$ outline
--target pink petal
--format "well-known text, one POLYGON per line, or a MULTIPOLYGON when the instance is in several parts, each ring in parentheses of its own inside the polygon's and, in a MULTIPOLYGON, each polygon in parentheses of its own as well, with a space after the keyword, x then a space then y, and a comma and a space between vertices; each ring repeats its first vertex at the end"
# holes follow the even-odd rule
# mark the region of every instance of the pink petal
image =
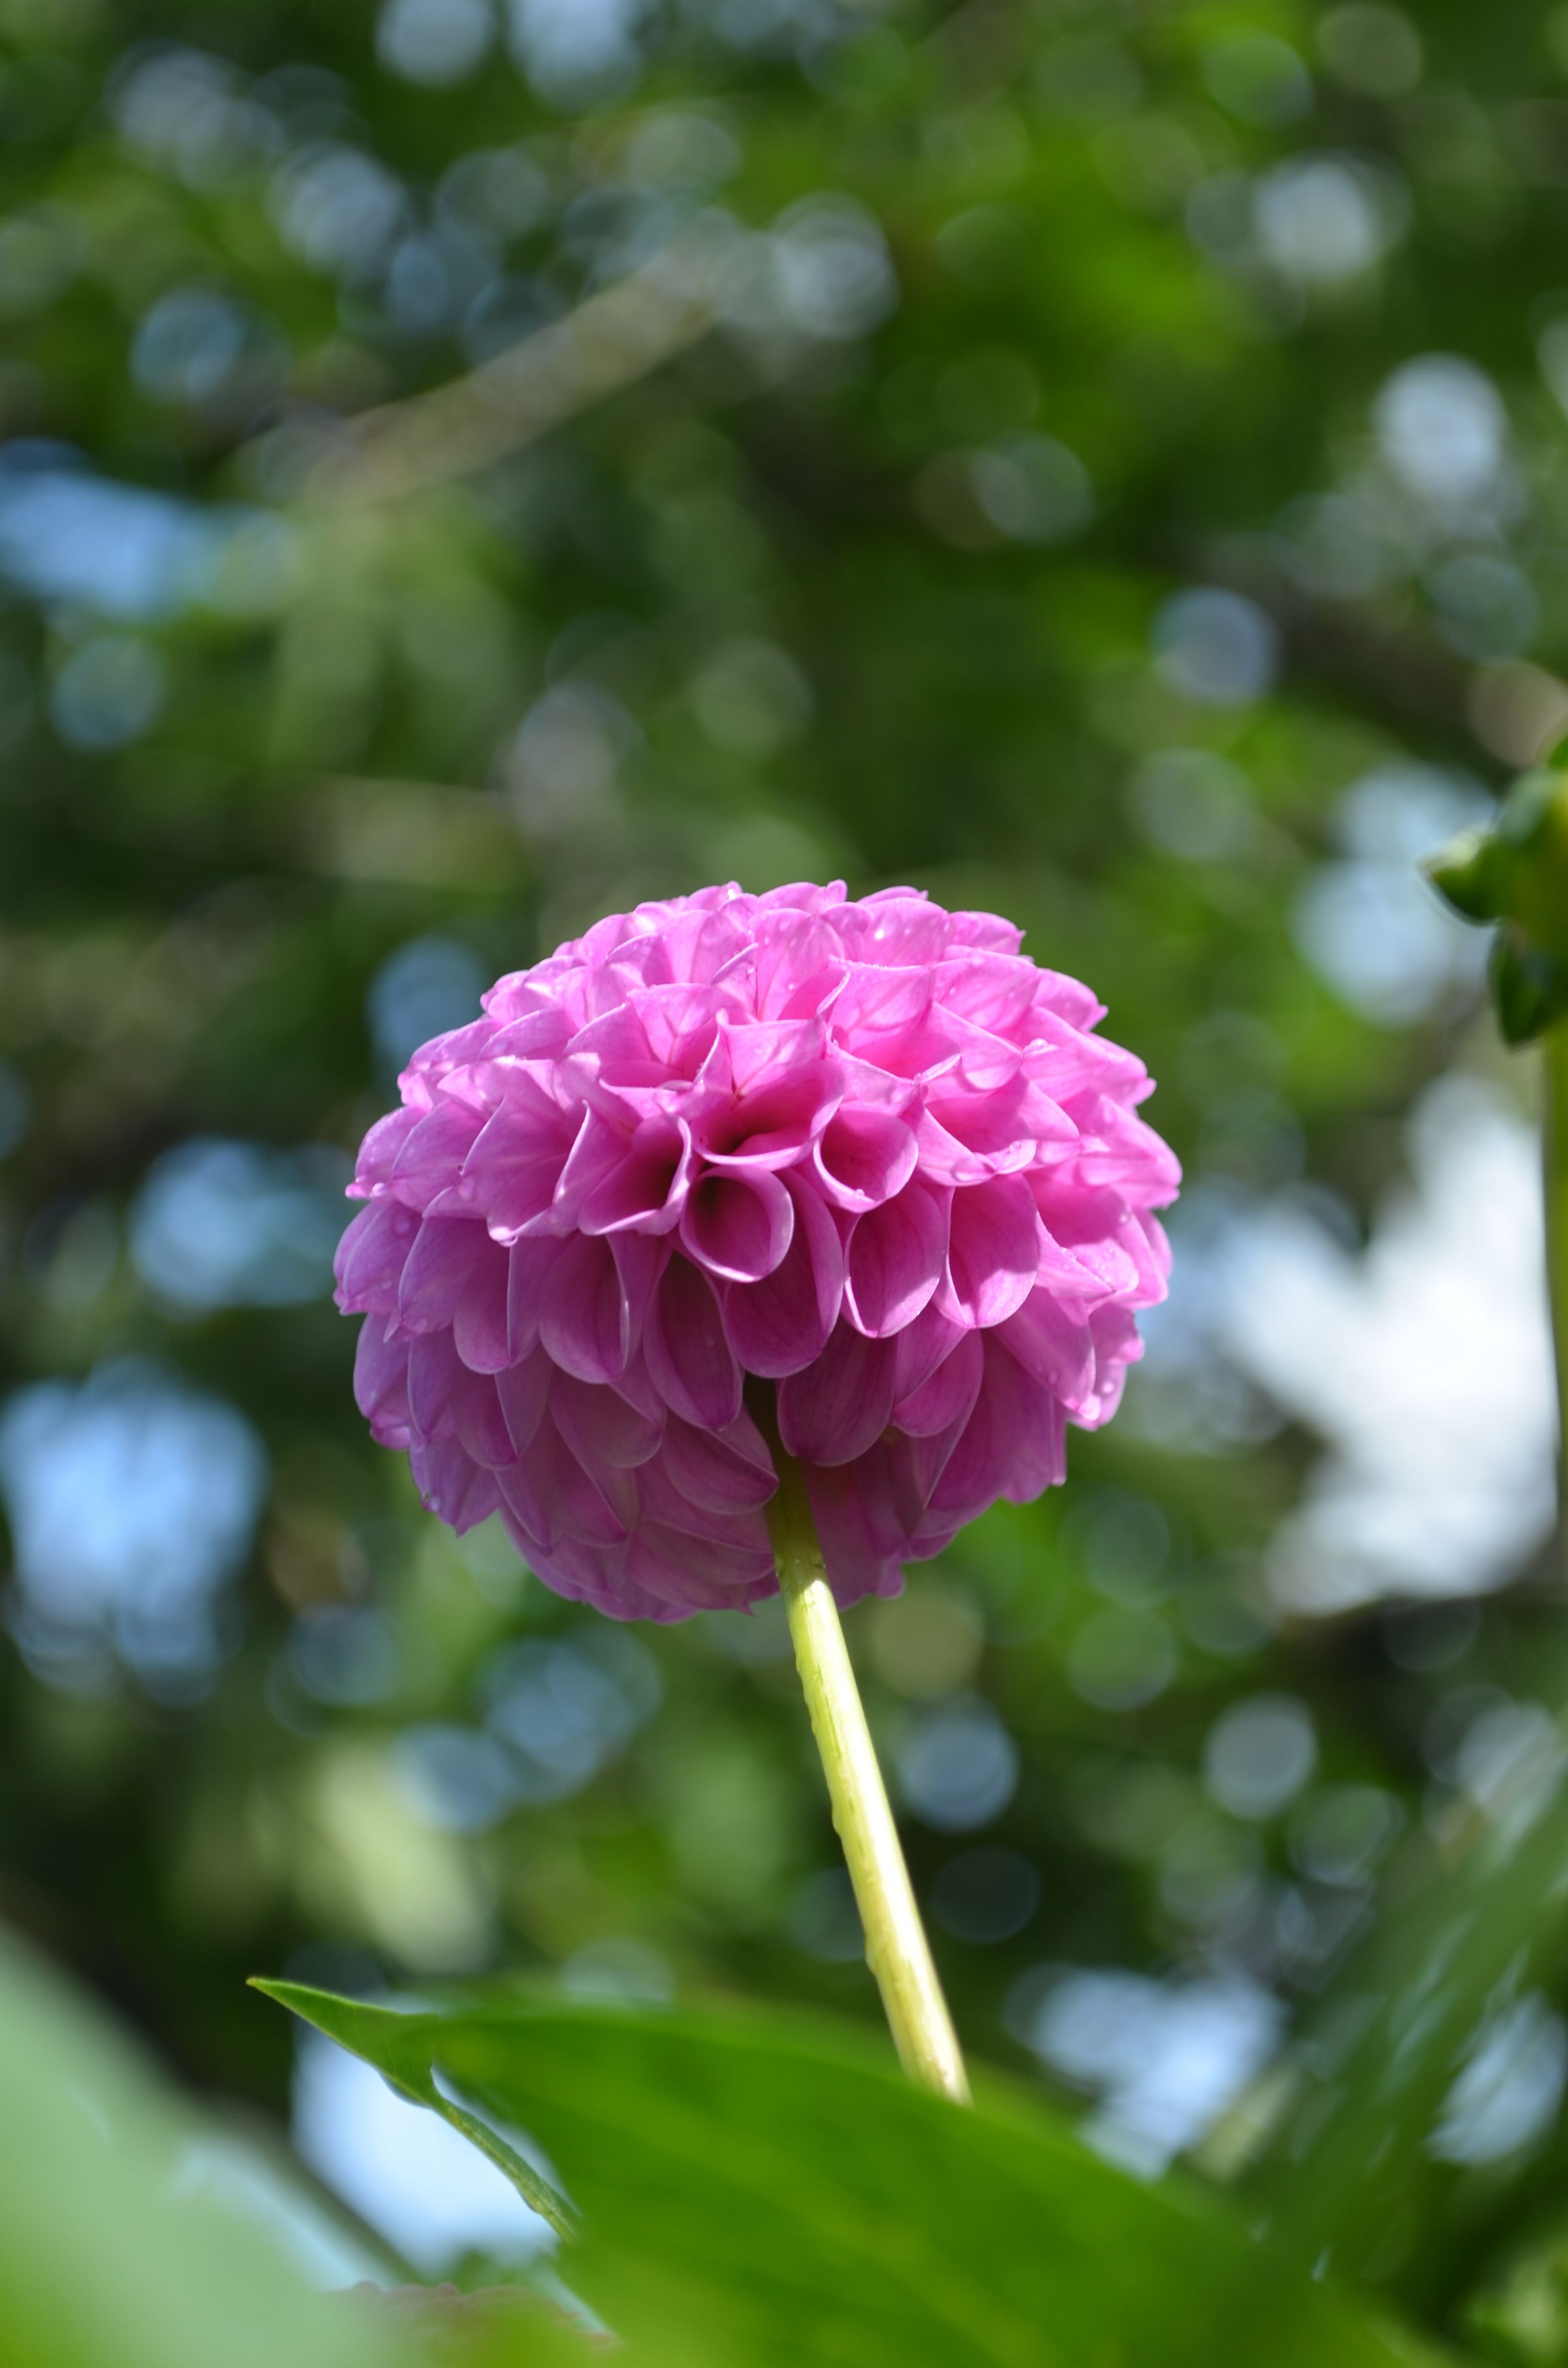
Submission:
POLYGON ((551 1230, 554 1195, 581 1121, 571 1119, 531 1090, 527 1099, 503 1104, 487 1121, 470 1149, 460 1178, 469 1203, 483 1214, 494 1238, 508 1246, 528 1229, 537 1232, 551 1230))
POLYGON ((543 1285, 539 1301, 539 1337, 552 1360, 564 1371, 590 1383, 605 1383, 624 1370, 635 1343, 635 1309, 609 1241, 602 1237, 576 1235, 564 1244, 543 1285))
POLYGON ((457 1438, 477 1463, 489 1469, 511 1463, 516 1452, 493 1377, 486 1374, 465 1372, 454 1399, 457 1438))
POLYGON ((641 1414, 612 1388, 594 1385, 562 1372, 554 1381, 550 1398, 552 1417, 574 1453, 588 1467, 601 1463, 619 1468, 639 1467, 658 1451, 663 1425, 641 1414))
POLYGON ((612 1377, 609 1385, 633 1410, 661 1429, 668 1408, 649 1373, 644 1351, 641 1346, 634 1352, 623 1372, 612 1377))
POLYGON ((985 1338, 985 1373, 973 1412, 930 1500, 933 1513, 950 1512, 967 1520, 1004 1494, 1013 1501, 1025 1502, 1062 1475, 1062 1415, 1055 1396, 1028 1374, 994 1336, 985 1338))
POLYGON ((659 1454, 639 1468, 640 1526, 650 1521, 738 1554, 750 1533, 747 1524, 758 1519, 755 1511, 713 1510, 690 1497, 674 1475, 662 1446, 659 1454))
POLYGON ((672 1417, 665 1430, 664 1470, 681 1496, 704 1510, 732 1515, 757 1510, 776 1494, 778 1482, 765 1445, 745 1416, 724 1434, 700 1429, 672 1417))
POLYGON ((767 1171, 744 1170, 706 1172, 693 1185, 681 1217, 678 1235, 689 1257, 720 1280, 754 1283, 776 1270, 789 1248, 794 1226, 794 1202, 780 1178, 767 1171))
POLYGON ((411 1417, 416 1433, 425 1440, 454 1435, 456 1418, 455 1397, 466 1375, 448 1331, 422 1335, 413 1341, 409 1352, 408 1383, 411 1417))
POLYGON ((693 1125, 694 1139, 705 1158, 718 1165, 744 1165, 749 1170, 779 1168, 792 1164, 805 1155, 828 1122, 843 1090, 836 1064, 820 1060, 802 1070, 761 1083, 742 1097, 719 1103, 693 1125))
POLYGON ((644 1333, 643 1349, 650 1376, 671 1412, 704 1429, 721 1429, 741 1412, 742 1374, 727 1342, 719 1303, 705 1274, 678 1254, 672 1257, 656 1289, 644 1333))
POLYGON ((516 1454, 525 1456, 539 1430, 558 1372, 541 1348, 494 1376, 497 1397, 516 1454))
POLYGON ((1022 940, 1022 933, 1017 926, 1000 916, 979 911, 958 911, 949 916, 950 939, 953 944, 983 949, 1006 955, 1017 953, 1022 940))
POLYGON ((519 1238, 508 1251, 506 1321, 510 1360, 515 1361, 528 1353, 539 1337, 539 1315, 546 1283, 565 1251, 566 1244, 551 1236, 519 1238))
POLYGON ((661 1114, 643 1119, 622 1142, 620 1156, 584 1198, 577 1219, 585 1231, 608 1233, 635 1227, 659 1233, 672 1229, 678 1221, 689 1189, 693 1160, 690 1141, 676 1122, 661 1114))
POLYGON ((452 1322, 454 1344, 463 1363, 476 1373, 498 1372, 513 1360, 508 1321, 509 1261, 514 1254, 500 1249, 485 1236, 485 1251, 469 1276, 455 1308, 452 1322))
POLYGON ((997 1328, 997 1337, 1024 1369, 1074 1413, 1080 1412, 1094 1394, 1096 1355, 1089 1322, 1081 1304, 1061 1302, 1047 1289, 1036 1288, 1019 1309, 997 1328))
POLYGON ((421 1223, 403 1269, 398 1300, 398 1321, 402 1330, 420 1334, 450 1326, 465 1288, 488 1250, 494 1263, 489 1270, 505 1281, 505 1254, 495 1248, 483 1224, 465 1218, 426 1215, 421 1223))
POLYGON ((842 1321, 812 1365, 782 1380, 778 1385, 778 1416, 782 1441, 788 1452, 808 1462, 835 1465, 848 1462, 867 1450, 886 1427, 892 1417, 897 1363, 896 1349, 892 1341, 869 1338, 842 1321))
POLYGON ((356 1215, 342 1235, 335 1258, 335 1303, 344 1312, 371 1312, 388 1315, 396 1306, 400 1277, 418 1221, 402 1203, 389 1198, 372 1201, 356 1215))
POLYGON ((392 1168, 392 1192, 408 1206, 422 1211, 438 1195, 457 1184, 466 1157, 483 1124, 481 1113, 453 1097, 443 1095, 404 1138, 392 1168))
POLYGON ((494 1474, 478 1467, 455 1438, 414 1447, 409 1460, 424 1506, 460 1535, 496 1511, 500 1499, 494 1474))
POLYGON ((631 1533, 637 1516, 637 1487, 632 1473, 599 1464, 591 1471, 574 1455, 548 1412, 529 1450, 527 1471, 550 1518, 561 1531, 587 1544, 616 1544, 631 1533))
POLYGON ((365 1136, 358 1158, 355 1182, 349 1188, 350 1198, 381 1199, 390 1193, 392 1170, 402 1146, 424 1115, 424 1106, 397 1108, 374 1124, 365 1136))
POLYGON ((354 1381, 356 1402, 379 1443, 392 1448, 407 1448, 414 1436, 408 1396, 409 1348, 405 1342, 389 1342, 385 1337, 385 1318, 371 1315, 362 1324, 357 1348, 354 1381))
POLYGON ((845 982, 830 1010, 834 1043, 842 1043, 869 1059, 879 1060, 879 1044, 900 1041, 922 1022, 930 1008, 933 987, 932 974, 926 967, 887 967, 865 964, 855 959, 846 968, 845 982))
POLYGON ((870 1594, 891 1595, 898 1591, 903 1580, 895 1548, 897 1525, 888 1491, 867 1467, 869 1457, 858 1463, 829 1469, 808 1464, 805 1476, 811 1506, 823 1547, 828 1577, 837 1601, 845 1607, 870 1594))
POLYGON ((915 1177, 899 1194, 855 1220, 846 1248, 845 1314, 857 1328, 875 1338, 901 1331, 930 1302, 942 1279, 949 1244, 949 1196, 915 1177))
POLYGON ((917 1162, 917 1145, 914 1132, 903 1120, 883 1110, 845 1104, 832 1117, 812 1152, 812 1164, 826 1198, 846 1210, 861 1213, 892 1198, 908 1183, 917 1162))
POLYGON ((817 1018, 837 987, 843 975, 843 956, 832 928, 812 913, 776 910, 760 912, 753 928, 753 943, 735 957, 723 976, 744 978, 751 1002, 761 1020, 817 1018))
POLYGON ((937 1435, 956 1423, 966 1424, 980 1391, 984 1365, 983 1344, 978 1331, 965 1332, 953 1351, 919 1387, 895 1404, 892 1419, 897 1429, 914 1437, 937 1435))
POLYGON ((969 1335, 970 1327, 949 1322, 931 1303, 894 1338, 898 1352, 896 1398, 901 1400, 913 1395, 969 1335))
POLYGON ((947 1271, 936 1303, 951 1322, 986 1326, 999 1323, 1021 1305, 1034 1285, 1039 1252, 1039 1224, 1033 1198, 1027 1184, 1017 1177, 999 1177, 956 1190, 952 1201, 947 1271))
POLYGON ((803 1174, 786 1173, 781 1179, 794 1204, 795 1219, 790 1248, 772 1274, 752 1284, 732 1283, 723 1294, 723 1320, 730 1345, 746 1372, 771 1379, 801 1370, 820 1352, 837 1319, 843 1293, 844 1257, 839 1231, 832 1216, 803 1174))
MULTIPOLYGON (((624 1567, 628 1577, 650 1592, 664 1598, 681 1617, 701 1609, 735 1609, 773 1591, 776 1583, 771 1555, 764 1542, 744 1550, 705 1542, 651 1521, 641 1525, 627 1552, 624 1567)), ((756 1531, 763 1530, 759 1517, 756 1519, 756 1531)))

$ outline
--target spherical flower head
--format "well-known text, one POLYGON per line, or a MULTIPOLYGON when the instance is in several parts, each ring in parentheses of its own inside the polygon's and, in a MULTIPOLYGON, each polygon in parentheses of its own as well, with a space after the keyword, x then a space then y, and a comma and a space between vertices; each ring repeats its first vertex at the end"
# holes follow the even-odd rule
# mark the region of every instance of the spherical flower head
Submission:
POLYGON ((764 1510, 778 1484, 763 1422, 801 1463, 838 1600, 898 1591, 903 1565, 932 1556, 997 1498, 1024 1503, 1064 1475, 1064 1425, 1096 1428, 1112 1415, 1139 1344, 1134 1313, 1165 1296, 1169 1249, 1152 1212, 1175 1198, 1178 1166, 1134 1109, 1153 1087, 1140 1062, 1094 1032, 1103 1009, 1085 987, 1022 956, 1017 929, 985 913, 949 913, 909 888, 850 901, 838 882, 749 895, 732 883, 606 918, 546 961, 492 987, 480 1019, 422 1047, 399 1080, 403 1104, 367 1134, 350 1195, 364 1201, 338 1250, 338 1305, 365 1315, 355 1372, 358 1401, 381 1443, 407 1451, 425 1505, 460 1532, 497 1511, 524 1561, 552 1588, 617 1617, 665 1620, 758 1600, 777 1587, 764 1510))

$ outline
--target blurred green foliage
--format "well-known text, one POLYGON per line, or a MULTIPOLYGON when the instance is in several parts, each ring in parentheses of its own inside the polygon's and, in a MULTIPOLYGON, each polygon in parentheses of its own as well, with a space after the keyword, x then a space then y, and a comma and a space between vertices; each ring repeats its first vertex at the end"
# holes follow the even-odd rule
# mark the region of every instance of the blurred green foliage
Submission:
MULTIPOLYGON (((1456 1064, 1528 1099, 1458 967, 1413 995, 1377 982, 1383 906, 1358 906, 1329 947, 1310 918, 1361 860, 1346 793, 1391 769, 1462 807, 1535 758, 1568 717, 1568 17, 1550 7, 992 0, 887 10, 846 0, 681 0, 645 8, 392 0, 383 7, 0 0, 0 1201, 4 1482, 15 1552, 0 1711, 0 1908, 126 2011, 186 2082, 286 2110, 289 2034, 241 1982, 259 1966, 350 1988, 510 1968, 592 1992, 765 1995, 874 2018, 780 1622, 725 1616, 624 1635, 550 1598, 486 1532, 459 1544, 427 1520, 351 1406, 351 1334, 324 1296, 342 1165, 415 1042, 600 912, 717 878, 903 880, 1020 920, 1037 959, 1085 975, 1161 1082, 1153 1110, 1211 1214, 1294 1190, 1355 1238, 1406 1174, 1405 1112, 1456 1064)), ((1213 1351, 1145 1373, 1055 1501, 995 1514, 849 1633, 892 1765, 970 1769, 969 1806, 906 1780, 907 1846, 966 2046, 1018 2072, 1062 1969, 1111 1967, 1278 1998, 1289 2050, 1201 2155, 1277 2209, 1276 2152, 1366 2169, 1373 2204, 1324 2230, 1358 2275, 1506 2361, 1568 2362, 1560 2270, 1568 2145, 1555 2123, 1477 2165, 1431 2152, 1451 2084, 1506 2026, 1548 2089, 1562 1957, 1540 1895, 1551 1879, 1559 1608, 1544 1554, 1471 1612, 1394 1604, 1301 1618, 1268 1585, 1267 1554, 1318 1446, 1213 1351), (1279 1699, 1311 1748, 1273 1807, 1236 1807, 1206 1776, 1222 1714, 1279 1699), (1466 1719, 1540 1709, 1506 1779, 1474 1801, 1452 1772, 1466 1719), (1379 2081, 1412 2066, 1408 2111, 1379 2081)))

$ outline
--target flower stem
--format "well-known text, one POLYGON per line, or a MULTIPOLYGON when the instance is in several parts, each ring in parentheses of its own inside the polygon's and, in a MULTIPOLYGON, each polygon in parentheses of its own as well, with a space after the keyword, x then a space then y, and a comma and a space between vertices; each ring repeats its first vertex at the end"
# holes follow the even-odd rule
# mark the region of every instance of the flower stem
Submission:
POLYGON ((877 1981, 898 2054, 910 2078, 938 2093, 967 2103, 970 2090, 960 2049, 917 1907, 852 1669, 835 1599, 828 1581, 801 1466, 773 1442, 780 1487, 767 1509, 774 1555, 803 1688, 865 1935, 867 1961, 877 1981))
POLYGON ((1560 1021, 1546 1032, 1542 1046, 1544 1064, 1544 1138, 1546 1245, 1550 1297, 1555 1351, 1562 1442, 1560 1467, 1560 1528, 1564 1553, 1568 1554, 1568 1021, 1560 1021))

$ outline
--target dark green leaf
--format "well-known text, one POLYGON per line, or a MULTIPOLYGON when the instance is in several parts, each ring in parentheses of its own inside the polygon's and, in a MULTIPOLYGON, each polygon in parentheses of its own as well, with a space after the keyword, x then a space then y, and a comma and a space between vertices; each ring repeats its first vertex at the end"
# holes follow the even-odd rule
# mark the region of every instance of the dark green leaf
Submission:
POLYGON ((1484 924, 1501 917, 1503 884, 1499 879, 1495 842, 1492 833, 1472 828, 1459 835, 1426 860, 1423 868, 1428 879, 1453 909, 1469 920, 1484 924))
POLYGON ((1492 955, 1491 978, 1499 1027, 1506 1042, 1516 1045, 1534 1041, 1568 1010, 1568 964, 1529 944, 1519 930, 1507 925, 1498 935, 1492 955))

